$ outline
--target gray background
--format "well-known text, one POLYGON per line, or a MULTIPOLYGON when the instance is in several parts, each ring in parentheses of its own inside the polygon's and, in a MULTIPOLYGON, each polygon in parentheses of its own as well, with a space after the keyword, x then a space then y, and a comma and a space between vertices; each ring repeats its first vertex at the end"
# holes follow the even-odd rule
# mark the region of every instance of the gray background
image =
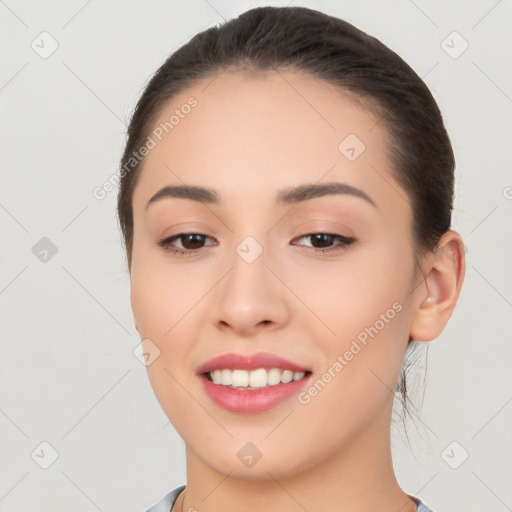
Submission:
MULTIPOLYGON (((1 511, 142 511, 185 480, 184 445, 155 399, 143 365, 133 353, 139 342, 129 306, 129 281, 115 215, 115 190, 99 201, 91 193, 116 171, 125 138, 126 123, 147 79, 170 53, 197 32, 263 2, 215 0, 171 1, 0 1, 0 32, 2 36, 0 79, 1 130, 0 247, 0 299, 2 356, 0 362, 0 506, 1 511), (59 46, 51 56, 44 55, 54 42, 59 46)), ((393 427, 393 452, 398 480, 406 492, 420 496, 434 511, 500 512, 512 509, 512 388, 511 383, 512 243, 510 234, 512 206, 511 140, 512 78, 510 67, 512 1, 298 1, 291 4, 308 6, 336 15, 377 37, 403 57, 427 82, 441 107, 457 158, 454 228, 463 235, 467 249, 467 274, 459 304, 444 334, 429 344, 428 357, 418 361, 418 401, 425 390, 421 418, 408 425, 410 447, 400 424, 393 427)))

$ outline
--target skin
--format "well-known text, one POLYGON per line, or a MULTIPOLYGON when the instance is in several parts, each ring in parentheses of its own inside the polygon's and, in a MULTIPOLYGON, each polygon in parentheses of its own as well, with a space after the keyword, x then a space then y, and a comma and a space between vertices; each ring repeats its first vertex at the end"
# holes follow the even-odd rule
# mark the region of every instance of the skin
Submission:
MULTIPOLYGON (((172 510, 231 511, 267 511, 330 510, 357 512, 380 510, 413 512, 417 504, 399 487, 391 463, 390 426, 394 392, 410 334, 416 341, 431 341, 443 331, 457 301, 465 272, 461 235, 451 230, 442 237, 439 249, 417 261, 413 252, 412 213, 407 194, 394 179, 386 155, 385 128, 352 97, 334 90, 319 80, 292 71, 251 75, 225 72, 215 79, 209 78, 179 94, 167 105, 159 120, 164 121, 192 95, 199 103, 147 156, 133 196, 134 232, 131 271, 131 298, 136 327, 142 339, 151 339, 161 353, 147 368, 150 381, 161 406, 186 444, 187 486, 172 510), (268 351, 313 369, 313 383, 346 351, 359 333, 372 325, 398 301, 402 309, 308 404, 301 404, 295 396, 268 411, 256 414, 230 412, 218 406, 205 394, 195 369, 207 360, 227 352, 250 353, 268 351), (375 206, 352 195, 327 195, 292 205, 276 205, 273 198, 282 189, 308 183, 341 182, 360 189, 374 201, 375 206), (165 185, 201 185, 215 189, 223 202, 217 206, 184 198, 164 198, 145 207, 150 198, 165 185), (158 245, 160 239, 185 232, 207 234, 202 250, 190 256, 174 255, 158 245), (311 233, 333 233, 356 238, 352 245, 323 254, 315 252, 311 233), (356 134, 367 149, 351 163, 337 148, 348 134, 356 134), (264 250, 254 262, 249 264, 234 251, 246 236, 252 236, 264 250), (250 440, 263 455, 250 469, 239 461, 236 453, 250 440)), ((174 242, 175 248, 195 247, 182 238, 174 242)), ((339 246, 335 238, 330 248, 339 246)))

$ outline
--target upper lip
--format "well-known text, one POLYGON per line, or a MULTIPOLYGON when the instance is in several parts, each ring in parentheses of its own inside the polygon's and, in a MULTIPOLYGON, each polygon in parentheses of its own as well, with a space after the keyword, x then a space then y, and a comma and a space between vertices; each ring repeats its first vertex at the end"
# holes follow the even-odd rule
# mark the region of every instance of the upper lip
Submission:
POLYGON ((219 369, 237 369, 252 370, 260 368, 275 368, 288 369, 297 372, 304 372, 311 371, 298 364, 271 353, 263 352, 247 355, 232 353, 227 353, 214 358, 202 364, 197 370, 197 374, 207 373, 219 369))

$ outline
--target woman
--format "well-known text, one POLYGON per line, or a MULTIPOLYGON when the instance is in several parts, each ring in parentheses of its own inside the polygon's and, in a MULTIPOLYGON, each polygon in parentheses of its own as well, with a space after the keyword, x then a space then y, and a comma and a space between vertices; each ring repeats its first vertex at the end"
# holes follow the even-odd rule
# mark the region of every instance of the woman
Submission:
POLYGON ((123 157, 118 211, 127 253, 135 324, 148 354, 148 377, 162 407, 186 445, 187 482, 164 497, 149 511, 296 511, 430 511, 426 505, 400 488, 393 470, 390 447, 390 425, 394 394, 407 347, 414 341, 431 341, 443 331, 456 305, 465 272, 463 244, 460 235, 451 229, 454 171, 453 152, 438 108, 426 85, 403 60, 377 40, 341 20, 308 8, 255 8, 222 25, 202 32, 168 58, 148 84, 133 114, 123 157))

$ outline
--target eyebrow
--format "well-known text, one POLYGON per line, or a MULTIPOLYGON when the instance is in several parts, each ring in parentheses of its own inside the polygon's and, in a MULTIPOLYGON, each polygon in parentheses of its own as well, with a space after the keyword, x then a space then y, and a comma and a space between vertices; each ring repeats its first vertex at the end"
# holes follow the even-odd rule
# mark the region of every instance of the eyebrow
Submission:
MULTIPOLYGON (((347 195, 359 198, 376 207, 375 203, 366 193, 359 189, 349 185, 337 182, 329 182, 321 184, 305 184, 294 187, 287 188, 279 192, 276 197, 276 204, 280 205, 295 204, 315 198, 331 195, 347 195)), ((145 209, 151 204, 164 198, 184 198, 189 199, 203 203, 219 205, 221 201, 219 194, 213 189, 199 186, 189 185, 169 185, 162 188, 151 197, 147 203, 145 209)))
POLYGON ((150 198, 145 207, 147 209, 149 205, 164 198, 184 198, 194 200, 203 203, 220 204, 220 196, 212 189, 197 186, 187 185, 180 185, 176 186, 172 185, 168 185, 161 189, 150 198))
POLYGON ((293 204, 319 197, 330 195, 348 195, 363 199, 367 202, 376 207, 375 203, 366 193, 359 189, 349 185, 336 182, 330 182, 321 184, 307 184, 288 188, 282 191, 277 195, 276 204, 293 204))

